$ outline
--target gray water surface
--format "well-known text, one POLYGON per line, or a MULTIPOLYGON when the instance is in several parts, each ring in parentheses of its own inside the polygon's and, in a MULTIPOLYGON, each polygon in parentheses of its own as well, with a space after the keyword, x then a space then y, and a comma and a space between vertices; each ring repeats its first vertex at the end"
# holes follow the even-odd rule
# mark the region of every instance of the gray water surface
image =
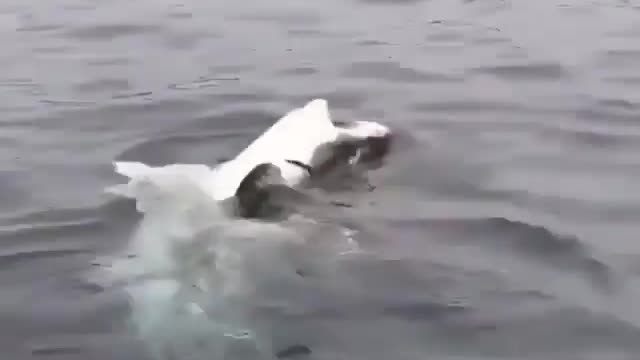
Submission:
MULTIPOLYGON (((298 356, 316 359, 636 359, 640 351, 640 249, 638 238, 640 202, 640 3, 620 0, 357 0, 291 1, 103 0, 6 0, 0 4, 0 348, 3 359, 128 360, 149 357, 126 324, 128 308, 125 294, 103 288, 85 280, 95 258, 122 245, 137 219, 133 205, 105 198, 102 189, 119 181, 110 163, 115 160, 134 160, 156 165, 180 162, 213 164, 232 156, 285 112, 315 97, 327 97, 334 118, 380 121, 407 135, 387 165, 371 175, 377 187, 368 206, 352 210, 375 227, 361 241, 374 256, 340 265, 337 289, 300 314, 272 313, 264 318, 276 348, 298 347, 298 356)), ((240 351, 226 355, 231 359, 249 358, 240 351)))

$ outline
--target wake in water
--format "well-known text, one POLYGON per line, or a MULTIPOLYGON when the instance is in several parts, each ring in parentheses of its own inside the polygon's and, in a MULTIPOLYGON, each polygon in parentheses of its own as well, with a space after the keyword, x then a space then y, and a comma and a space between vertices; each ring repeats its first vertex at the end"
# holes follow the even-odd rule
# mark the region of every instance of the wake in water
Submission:
POLYGON ((158 359, 168 358, 191 359, 208 358, 232 343, 245 340, 247 346, 257 346, 263 355, 278 351, 269 347, 268 334, 256 334, 250 313, 258 307, 269 306, 264 289, 272 288, 280 283, 294 285, 310 274, 330 276, 332 264, 342 254, 355 250, 348 235, 336 227, 330 230, 332 236, 317 235, 320 225, 301 218, 291 219, 283 223, 270 223, 228 218, 215 203, 202 196, 188 197, 193 184, 182 183, 164 200, 178 206, 155 211, 146 212, 129 246, 126 257, 112 264, 112 272, 125 282, 125 287, 131 297, 133 326, 158 359), (314 234, 323 238, 314 239, 314 234))
MULTIPOLYGON (((288 352, 273 347, 267 330, 260 330, 253 314, 261 308, 281 307, 282 297, 276 294, 288 287, 302 286, 310 279, 329 278, 340 256, 357 251, 357 245, 351 236, 353 231, 337 224, 319 222, 299 212, 289 213, 278 222, 254 220, 238 216, 238 207, 246 206, 241 197, 242 185, 251 174, 250 170, 261 164, 271 164, 283 180, 275 185, 292 189, 301 184, 309 185, 317 177, 340 168, 341 164, 353 170, 380 147, 380 137, 371 143, 372 134, 379 135, 383 127, 373 123, 362 123, 347 129, 348 140, 335 141, 341 130, 335 130, 326 110, 326 102, 316 101, 285 116, 235 159, 217 168, 200 165, 178 164, 155 168, 139 163, 116 163, 117 172, 130 178, 128 183, 107 189, 117 195, 135 199, 137 210, 144 215, 124 254, 110 265, 111 274, 123 284, 131 299, 131 322, 156 359, 205 359, 218 358, 239 342, 257 352, 250 357, 268 358, 288 352)), ((272 178, 257 178, 255 186, 249 188, 261 195, 250 194, 250 199, 260 199, 259 208, 275 201, 272 178)), ((330 203, 321 201, 317 205, 321 208, 330 203)))

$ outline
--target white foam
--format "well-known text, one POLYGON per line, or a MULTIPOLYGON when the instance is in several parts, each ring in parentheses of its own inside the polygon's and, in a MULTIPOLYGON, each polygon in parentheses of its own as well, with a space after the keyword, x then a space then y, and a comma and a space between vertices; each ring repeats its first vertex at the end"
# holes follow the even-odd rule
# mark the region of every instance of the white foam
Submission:
POLYGON ((162 200, 165 205, 146 212, 122 257, 112 263, 110 269, 130 295, 131 309, 131 322, 136 332, 156 356, 170 352, 180 359, 209 359, 231 342, 250 341, 252 346, 262 346, 263 340, 253 334, 250 313, 257 286, 268 276, 295 276, 295 259, 288 257, 289 248, 301 245, 304 240, 294 232, 276 224, 263 224, 246 220, 230 220, 218 207, 217 202, 203 196, 190 196, 190 182, 173 183, 181 192, 167 192, 162 200), (194 346, 198 342, 207 344, 206 349, 194 346))
MULTIPOLYGON (((330 259, 354 246, 351 236, 334 236, 312 244, 307 232, 281 224, 270 224, 230 218, 223 200, 233 196, 240 181, 255 166, 266 161, 281 167, 284 177, 293 186, 309 174, 283 160, 288 159, 309 163, 317 146, 346 136, 361 137, 386 131, 385 127, 363 122, 347 130, 334 127, 325 100, 317 99, 287 114, 252 143, 234 159, 214 169, 205 165, 181 164, 153 167, 137 162, 116 162, 116 172, 129 178, 127 183, 110 187, 107 191, 118 196, 135 199, 137 208, 144 216, 121 257, 111 265, 111 272, 121 281, 127 284, 132 306, 131 320, 139 335, 143 338, 158 359, 168 352, 181 359, 216 359, 216 352, 224 348, 224 343, 250 337, 260 348, 269 343, 253 333, 250 312, 259 288, 274 278, 279 282, 299 278, 295 270, 324 262, 330 270, 330 259), (200 341, 207 343, 207 349, 197 348, 192 345, 200 341)), ((297 224, 307 226, 313 223, 297 220, 297 224)))

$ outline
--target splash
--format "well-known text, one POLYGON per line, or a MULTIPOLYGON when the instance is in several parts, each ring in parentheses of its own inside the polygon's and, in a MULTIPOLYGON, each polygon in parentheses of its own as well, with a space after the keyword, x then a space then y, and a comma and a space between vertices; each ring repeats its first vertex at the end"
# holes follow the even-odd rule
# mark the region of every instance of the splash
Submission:
POLYGON ((230 218, 218 202, 201 189, 199 177, 183 176, 191 170, 173 164, 172 171, 136 184, 137 190, 129 196, 136 199, 138 209, 143 215, 123 254, 110 264, 110 271, 123 285, 129 296, 131 305, 130 323, 156 359, 209 359, 223 356, 229 347, 241 345, 255 348, 258 354, 271 358, 275 350, 271 348, 269 335, 256 330, 252 315, 257 308, 270 305, 268 294, 277 291, 278 286, 304 281, 302 274, 330 272, 334 261, 342 254, 353 250, 355 244, 349 231, 324 232, 327 226, 302 216, 295 216, 283 222, 271 223, 230 218))

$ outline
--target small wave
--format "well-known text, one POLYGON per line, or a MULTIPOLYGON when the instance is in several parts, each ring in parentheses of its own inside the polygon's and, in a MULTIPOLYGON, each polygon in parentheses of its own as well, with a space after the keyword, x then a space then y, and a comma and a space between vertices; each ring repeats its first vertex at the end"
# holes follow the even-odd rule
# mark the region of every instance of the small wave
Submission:
POLYGON ((240 137, 244 136, 246 132, 229 130, 213 133, 206 133, 178 135, 148 139, 132 146, 126 149, 118 155, 118 159, 124 161, 140 161, 152 165, 156 165, 170 163, 179 163, 187 160, 191 162, 200 160, 204 163, 213 164, 217 162, 218 158, 210 155, 217 152, 213 144, 216 146, 226 145, 240 137), (183 156, 185 154, 190 156, 183 156))
POLYGON ((432 219, 417 221, 395 221, 396 226, 400 224, 406 230, 416 226, 422 231, 426 231, 445 241, 472 242, 481 246, 490 246, 504 250, 511 251, 529 260, 545 264, 562 271, 576 271, 583 274, 598 288, 610 289, 614 277, 609 267, 589 253, 588 249, 577 237, 570 235, 557 234, 542 226, 534 225, 525 222, 512 220, 502 217, 492 217, 476 219, 432 219))
POLYGON ((16 31, 21 32, 44 32, 55 31, 59 30, 64 29, 64 25, 54 24, 39 24, 37 25, 28 25, 17 28, 16 31))
POLYGON ((113 95, 111 99, 129 99, 133 98, 146 97, 151 95, 154 93, 151 91, 145 91, 141 92, 127 93, 113 95))
POLYGON ((68 346, 70 347, 40 347, 31 349, 31 354, 36 357, 65 356, 69 356, 78 355, 82 353, 82 349, 78 347, 74 347, 68 346))
POLYGON ((640 49, 617 49, 613 50, 609 50, 601 53, 597 64, 604 68, 623 69, 635 69, 638 65, 638 61, 640 58, 640 49))
POLYGON ((288 9, 285 11, 273 11, 275 10, 261 11, 258 15, 255 11, 250 13, 245 13, 231 17, 235 20, 251 22, 260 22, 273 23, 279 26, 296 26, 303 25, 305 26, 318 25, 323 22, 321 17, 308 11, 300 11, 288 9))
MULTIPOLYGON (((348 109, 361 108, 363 104, 367 101, 367 97, 363 92, 350 89, 339 89, 341 88, 328 92, 315 92, 312 94, 302 94, 291 97, 297 103, 307 101, 307 99, 317 96, 326 99, 331 105, 332 109, 348 109)), ((339 113, 333 116, 335 120, 339 120, 339 113)))
POLYGON ((0 268, 7 268, 14 265, 39 259, 55 257, 57 258, 64 257, 71 257, 75 255, 86 254, 91 252, 87 250, 73 249, 64 249, 58 250, 48 249, 46 250, 24 251, 8 254, 0 254, 0 268))
POLYGON ((4 239, 19 242, 29 241, 34 242, 38 240, 42 240, 54 236, 60 236, 68 239, 96 233, 103 229, 103 222, 99 219, 82 219, 80 220, 73 220, 65 222, 59 222, 51 224, 36 225, 32 224, 5 226, 0 231, 0 236, 4 239))
POLYGON ((103 92, 124 91, 128 90, 132 87, 130 83, 127 79, 119 78, 101 78, 89 81, 77 84, 73 86, 74 91, 81 93, 96 93, 103 92))
POLYGON ((412 106, 412 109, 419 112, 432 113, 471 113, 475 114, 480 113, 531 113, 535 111, 528 107, 512 101, 508 102, 495 100, 491 101, 477 99, 464 99, 460 100, 453 100, 436 102, 432 101, 423 101, 412 106))
POLYGON ((453 82, 460 81, 463 79, 447 74, 433 73, 429 73, 412 68, 404 67, 400 64, 395 62, 355 62, 343 71, 344 76, 356 79, 381 79, 390 82, 410 83, 437 82, 453 82))
POLYGON ((532 81, 537 80, 541 80, 556 81, 570 77, 570 72, 566 68, 559 64, 549 63, 543 63, 539 64, 515 65, 486 66, 477 68, 473 70, 473 72, 488 74, 507 80, 511 80, 515 81, 522 80, 532 81))
POLYGON ((116 39, 122 37, 142 34, 145 33, 162 31, 164 27, 152 25, 115 24, 104 24, 102 25, 98 25, 74 28, 64 33, 64 36, 80 40, 95 41, 107 41, 116 39))
POLYGON ((383 311, 384 314, 400 317, 410 321, 424 321, 426 320, 433 321, 443 317, 448 317, 452 315, 463 313, 468 310, 465 306, 458 304, 449 304, 429 303, 424 302, 420 303, 414 303, 391 305, 386 306, 383 311))
POLYGON ((91 209, 83 208, 71 208, 65 209, 61 208, 59 209, 50 209, 25 213, 13 216, 13 217, 0 220, 0 225, 5 226, 12 225, 29 224, 30 226, 43 224, 43 223, 47 224, 61 222, 75 221, 79 218, 85 218, 91 215, 91 209))
POLYGON ((319 71, 318 70, 312 67, 296 67, 292 68, 289 68, 282 70, 278 72, 278 75, 291 76, 306 76, 315 74, 319 71))

